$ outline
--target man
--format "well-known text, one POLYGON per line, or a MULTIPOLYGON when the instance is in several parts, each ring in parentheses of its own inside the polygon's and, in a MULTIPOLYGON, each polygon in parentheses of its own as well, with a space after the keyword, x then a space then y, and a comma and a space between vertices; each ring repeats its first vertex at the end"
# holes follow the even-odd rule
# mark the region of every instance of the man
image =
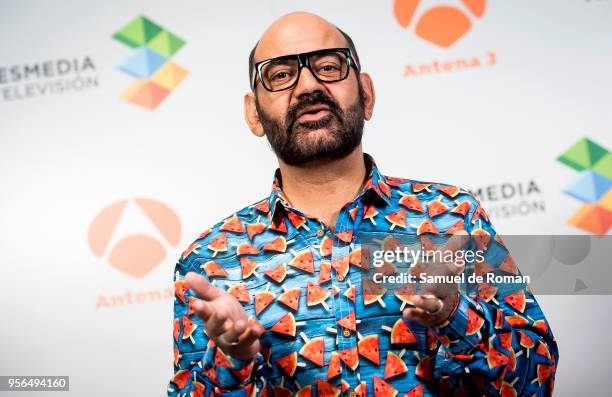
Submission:
MULTIPOLYGON (((348 35, 316 15, 295 12, 278 19, 261 37, 250 57, 251 91, 244 96, 245 118, 253 134, 267 138, 279 161, 270 196, 238 211, 201 234, 181 256, 176 266, 174 324, 174 376, 168 386, 169 396, 337 396, 344 393, 350 396, 495 395, 551 395, 558 353, 551 331, 534 297, 525 289, 506 296, 489 285, 488 294, 469 294, 458 289, 413 291, 409 294, 368 292, 364 275, 368 266, 358 253, 368 234, 393 231, 403 236, 450 234, 478 236, 481 249, 505 254, 475 265, 484 273, 500 269, 519 274, 477 200, 465 190, 446 185, 383 176, 371 157, 362 151, 361 140, 364 121, 371 119, 376 97, 370 75, 361 72, 356 50, 348 35)), ((466 241, 450 240, 445 247, 455 253, 466 241)), ((444 274, 457 274, 462 268, 450 268, 444 274)))

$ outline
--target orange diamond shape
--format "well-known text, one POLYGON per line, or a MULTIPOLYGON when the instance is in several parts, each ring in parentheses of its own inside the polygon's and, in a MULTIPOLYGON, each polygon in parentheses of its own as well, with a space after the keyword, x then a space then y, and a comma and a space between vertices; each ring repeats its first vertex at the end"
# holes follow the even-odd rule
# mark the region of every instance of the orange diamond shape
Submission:
POLYGON ((122 94, 121 98, 132 103, 148 109, 153 110, 161 103, 170 92, 171 91, 151 81, 137 80, 122 94))
POLYGON ((177 64, 173 62, 167 62, 163 67, 159 69, 151 79, 151 81, 166 89, 170 90, 174 90, 180 83, 188 74, 188 70, 177 64))
POLYGON ((598 205, 584 204, 568 221, 568 223, 574 226, 596 235, 605 235, 612 226, 612 212, 598 205))
POLYGON ((607 192, 600 200, 598 203, 599 206, 611 212, 612 212, 612 188, 610 188, 607 192))

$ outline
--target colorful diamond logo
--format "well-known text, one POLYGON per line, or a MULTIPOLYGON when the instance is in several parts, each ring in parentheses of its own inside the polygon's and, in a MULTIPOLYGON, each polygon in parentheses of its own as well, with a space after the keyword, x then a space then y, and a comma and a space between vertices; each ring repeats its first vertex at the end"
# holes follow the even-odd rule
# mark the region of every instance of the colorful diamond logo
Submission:
POLYGON ((166 58, 151 50, 145 47, 141 47, 134 51, 132 55, 117 67, 121 70, 131 75, 136 78, 140 78, 145 79, 151 76, 156 71, 166 62, 166 58))
POLYGON ((127 90, 122 93, 121 98, 131 103, 148 109, 153 110, 174 90, 189 73, 187 69, 169 60, 186 44, 185 40, 143 16, 138 16, 127 24, 112 36, 116 40, 135 50, 117 68, 137 79, 127 90))
POLYGON ((565 189, 565 193, 585 203, 568 221, 569 224, 593 234, 601 235, 607 234, 612 225, 612 154, 605 148, 585 137, 576 143, 556 159, 580 173, 577 178, 569 187, 565 189))
POLYGON ((569 187, 564 192, 586 203, 595 203, 605 195, 612 186, 612 180, 605 177, 590 169, 587 169, 580 173, 576 181, 569 187))
POLYGON ((608 152, 595 163, 593 167, 593 171, 597 172, 598 174, 603 176, 611 180, 612 180, 612 153, 608 152))
POLYGON ((585 204, 568 220, 568 223, 574 226, 596 235, 602 235, 607 234, 607 232, 612 225, 612 212, 607 210, 604 208, 597 205, 585 204))
POLYGON ((582 171, 591 167, 608 152, 606 149, 587 138, 584 138, 576 143, 560 156, 559 156, 557 160, 565 164, 578 171, 582 171))

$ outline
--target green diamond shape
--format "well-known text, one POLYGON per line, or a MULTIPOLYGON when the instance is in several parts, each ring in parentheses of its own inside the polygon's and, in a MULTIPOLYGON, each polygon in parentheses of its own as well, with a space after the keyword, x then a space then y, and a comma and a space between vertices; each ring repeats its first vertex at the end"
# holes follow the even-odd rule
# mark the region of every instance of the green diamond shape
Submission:
POLYGON ((590 168, 599 160, 609 152, 604 148, 587 138, 583 138, 575 144, 560 156, 556 159, 559 161, 569 166, 578 171, 581 171, 585 169, 590 168))
POLYGON ((596 172, 603 176, 607 177, 608 179, 612 180, 612 153, 609 152, 600 159, 595 163, 592 169, 596 172))
POLYGON ((162 29, 160 26, 143 16, 138 16, 126 25, 119 31, 113 35, 113 38, 133 48, 139 47, 144 45, 157 35, 162 29))
POLYGON ((149 48, 166 57, 167 58, 171 57, 174 54, 185 44, 185 41, 177 36, 166 30, 162 30, 152 39, 151 39, 147 45, 149 48))

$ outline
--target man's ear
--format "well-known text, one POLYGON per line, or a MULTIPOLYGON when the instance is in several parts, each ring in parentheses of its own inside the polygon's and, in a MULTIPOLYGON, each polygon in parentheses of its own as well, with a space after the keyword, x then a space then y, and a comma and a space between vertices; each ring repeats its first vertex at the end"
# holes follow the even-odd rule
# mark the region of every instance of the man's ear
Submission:
POLYGON ((244 96, 244 116, 249 128, 253 134, 259 137, 263 137, 265 134, 264 130, 259 118, 256 107, 255 102, 255 97, 253 92, 247 92, 244 96))
POLYGON ((375 92, 372 80, 368 73, 360 73, 359 78, 360 78, 364 96, 364 117, 366 120, 370 120, 372 116, 375 103, 375 92))

